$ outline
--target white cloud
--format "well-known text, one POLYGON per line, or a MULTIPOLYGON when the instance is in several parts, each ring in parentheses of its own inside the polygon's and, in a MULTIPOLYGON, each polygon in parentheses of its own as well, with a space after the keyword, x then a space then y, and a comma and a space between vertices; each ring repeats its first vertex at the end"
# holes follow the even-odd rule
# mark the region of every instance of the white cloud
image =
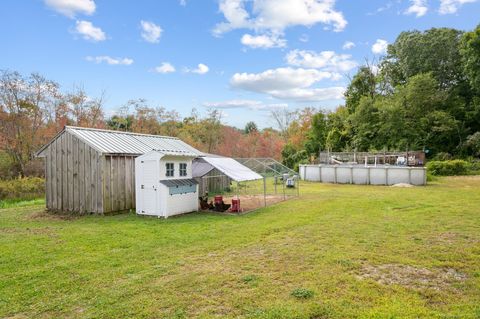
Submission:
MULTIPOLYGON (((390 10, 393 6, 394 5, 394 1, 390 0, 392 1, 388 1, 385 5, 381 5, 383 6, 377 8, 374 12, 367 13, 367 15, 375 15, 380 13, 386 11, 390 10)), ((395 0, 398 2, 399 2, 399 0, 395 0)))
POLYGON ((371 49, 374 54, 386 54, 388 45, 388 42, 385 40, 381 39, 377 39, 375 43, 373 44, 371 49))
POLYGON ((428 11, 427 2, 426 0, 410 0, 411 4, 405 12, 405 14, 415 14, 417 18, 418 17, 424 16, 427 12, 428 11))
POLYGON ((253 92, 267 94, 274 98, 301 101, 317 101, 335 99, 340 99, 343 97, 344 87, 316 88, 311 88, 312 85, 324 79, 330 79, 334 76, 331 72, 326 72, 313 69, 289 68, 280 68, 267 70, 261 73, 237 73, 233 75, 230 81, 232 87, 241 89, 253 92))
POLYGON ((283 32, 284 29, 294 26, 305 26, 309 27, 314 25, 320 23, 333 27, 333 31, 341 31, 346 27, 347 23, 342 13, 334 8, 335 4, 335 0, 284 0, 280 1, 276 0, 220 0, 219 11, 224 15, 226 21, 216 25, 213 31, 217 36, 232 30, 245 28, 260 32, 264 31, 283 32), (252 10, 247 10, 246 3, 248 3, 252 10))
POLYGON ((100 29, 102 28, 95 27, 91 22, 82 20, 76 22, 76 26, 75 29, 76 33, 80 34, 86 40, 97 42, 106 40, 106 34, 100 29))
POLYGON ((77 13, 81 13, 89 15, 93 14, 95 12, 96 8, 95 2, 92 0, 45 0, 45 4, 56 11, 70 18, 74 18, 77 13))
POLYGON ((180 0, 179 2, 181 6, 186 6, 187 3, 186 0, 180 0))
POLYGON ((142 30, 141 35, 144 40, 151 43, 158 43, 160 38, 163 31, 161 27, 152 22, 142 20, 141 23, 140 21, 142 30))
POLYGON ((206 102, 202 104, 206 107, 221 109, 239 109, 260 110, 268 110, 288 107, 288 104, 266 104, 260 101, 254 100, 225 100, 227 101, 213 102, 206 102))
POLYGON ((186 68, 185 71, 186 72, 194 73, 199 74, 205 74, 209 72, 209 67, 206 65, 202 63, 199 63, 196 69, 190 69, 186 68))
POLYGON ((161 65, 154 68, 153 71, 157 73, 167 74, 168 73, 172 73, 176 71, 175 67, 171 64, 168 62, 163 62, 161 65))
POLYGON ((358 65, 355 61, 351 59, 351 55, 345 54, 337 54, 333 51, 324 51, 320 52, 301 50, 293 50, 288 53, 285 58, 288 64, 295 66, 307 68, 312 68, 323 69, 327 71, 338 72, 345 72, 350 70, 354 68, 358 65))
POLYGON ((94 62, 98 64, 102 63, 106 63, 110 65, 130 65, 134 62, 133 59, 127 58, 113 58, 109 56, 98 56, 94 57, 90 56, 87 56, 86 59, 87 61, 94 62))
POLYGON ((355 48, 355 43, 351 41, 347 41, 343 44, 342 49, 345 50, 349 50, 353 48, 354 46, 355 48))
POLYGON ((289 90, 274 92, 271 95, 279 99, 283 99, 301 101, 308 101, 312 102, 330 100, 339 100, 344 97, 345 87, 329 87, 325 88, 316 88, 306 89, 298 88, 289 90))
POLYGON ((478 0, 440 0, 440 4, 439 13, 442 14, 451 14, 456 13, 461 6, 467 3, 473 3, 477 1, 478 0))
POLYGON ((302 34, 299 39, 299 41, 303 42, 305 43, 309 41, 309 36, 306 34, 302 34))
POLYGON ((278 47, 285 47, 287 42, 286 40, 282 38, 277 35, 265 35, 267 34, 261 35, 253 36, 249 34, 244 34, 241 39, 241 43, 246 46, 253 48, 262 48, 264 49, 278 47))

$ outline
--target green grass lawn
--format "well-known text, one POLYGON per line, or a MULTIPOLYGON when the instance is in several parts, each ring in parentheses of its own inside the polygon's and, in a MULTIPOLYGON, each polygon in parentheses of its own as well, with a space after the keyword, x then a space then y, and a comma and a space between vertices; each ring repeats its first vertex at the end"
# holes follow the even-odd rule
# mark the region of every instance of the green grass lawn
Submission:
POLYGON ((164 220, 127 214, 111 216, 92 216, 70 219, 46 215, 41 204, 0 209, 0 317, 15 318, 286 318, 480 318, 480 177, 459 177, 455 178, 441 178, 426 187, 403 188, 305 183, 301 184, 301 197, 241 216, 229 216, 206 213, 193 214, 164 220))

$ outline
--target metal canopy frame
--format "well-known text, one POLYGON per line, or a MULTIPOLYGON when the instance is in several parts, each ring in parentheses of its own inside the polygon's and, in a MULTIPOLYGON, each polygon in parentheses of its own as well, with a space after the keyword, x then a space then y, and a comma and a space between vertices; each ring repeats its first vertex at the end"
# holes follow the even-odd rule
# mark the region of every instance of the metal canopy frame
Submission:
POLYGON ((265 171, 269 170, 270 171, 280 176, 284 174, 288 174, 292 176, 299 175, 295 171, 291 169, 272 158, 235 158, 237 161, 253 170, 263 176, 265 175, 265 171), (262 170, 258 168, 264 168, 262 170))
MULTIPOLYGON (((290 198, 299 196, 299 182, 298 173, 272 158, 235 158, 235 160, 262 176, 262 181, 257 180, 258 183, 256 189, 258 195, 263 195, 263 206, 267 208, 267 195, 275 195, 280 197, 282 201, 290 198), (295 188, 293 189, 286 187, 286 180, 284 180, 285 175, 296 178, 295 188), (273 187, 269 187, 267 182, 268 178, 272 180, 274 185, 273 187)), ((240 182, 232 180, 236 185, 236 189, 232 192, 238 197, 246 195, 242 193, 242 185, 254 182, 254 180, 250 181, 244 181, 240 182)), ((217 174, 213 175, 200 177, 201 179, 220 178, 227 175, 221 174, 217 174)))

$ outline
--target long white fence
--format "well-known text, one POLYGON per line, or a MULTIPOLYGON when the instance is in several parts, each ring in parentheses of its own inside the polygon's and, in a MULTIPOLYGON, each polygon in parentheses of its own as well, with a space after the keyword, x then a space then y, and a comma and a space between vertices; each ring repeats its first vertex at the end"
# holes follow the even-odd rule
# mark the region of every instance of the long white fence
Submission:
POLYGON ((346 165, 300 165, 299 170, 301 180, 329 183, 352 184, 390 185, 401 183, 406 183, 414 185, 426 185, 426 168, 422 167, 380 166, 346 165))

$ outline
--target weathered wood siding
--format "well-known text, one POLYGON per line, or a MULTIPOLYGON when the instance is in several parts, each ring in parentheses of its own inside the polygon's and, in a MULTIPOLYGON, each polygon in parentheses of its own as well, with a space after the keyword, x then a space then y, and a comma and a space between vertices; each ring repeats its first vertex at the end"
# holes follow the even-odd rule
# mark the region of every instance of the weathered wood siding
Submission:
POLYGON ((47 209, 54 211, 85 213, 103 213, 103 195, 102 191, 103 187, 102 178, 101 155, 95 150, 73 135, 68 133, 64 133, 57 138, 49 147, 46 153, 45 160, 46 186, 46 197, 47 209))
POLYGON ((63 212, 76 212, 81 214, 92 213, 100 214, 131 209, 135 209, 135 156, 103 155, 72 134, 65 132, 52 142, 46 151, 45 160, 46 188, 46 204, 48 210, 63 212))
POLYGON ((104 212, 112 212, 126 210, 135 208, 135 169, 134 156, 110 156, 108 155, 104 157, 103 166, 103 183, 104 195, 103 193, 104 212))

